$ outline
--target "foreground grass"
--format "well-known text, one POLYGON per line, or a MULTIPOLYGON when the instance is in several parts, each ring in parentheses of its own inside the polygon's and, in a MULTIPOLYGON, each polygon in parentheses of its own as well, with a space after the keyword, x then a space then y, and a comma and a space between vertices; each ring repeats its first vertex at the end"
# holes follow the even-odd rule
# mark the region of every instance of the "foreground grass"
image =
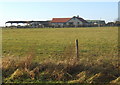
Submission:
POLYGON ((32 62, 33 58, 32 54, 31 56, 25 57, 19 60, 12 56, 10 57, 3 58, 3 63, 2 61, 3 67, 2 66, 3 76, 3 82, 8 83, 71 83, 81 83, 85 84, 87 83, 91 84, 101 83, 106 85, 107 84, 120 84, 120 74, 119 72, 120 68, 118 65, 117 67, 117 62, 111 63, 106 63, 106 60, 102 59, 101 59, 100 63, 99 61, 89 62, 84 62, 80 60, 77 60, 75 57, 73 58, 56 62, 52 60, 48 59, 41 63, 36 62, 32 62))
POLYGON ((102 82, 107 83, 113 83, 120 82, 120 73, 117 71, 120 69, 119 65, 118 54, 118 28, 116 27, 102 27, 98 28, 55 28, 45 29, 47 28, 39 29, 3 29, 3 68, 2 66, 3 72, 3 78, 4 82, 40 82, 48 81, 55 82, 53 81, 72 83, 98 83, 102 82), (80 53, 79 59, 76 59, 75 54, 75 48, 74 44, 75 39, 79 39, 79 55, 80 53))

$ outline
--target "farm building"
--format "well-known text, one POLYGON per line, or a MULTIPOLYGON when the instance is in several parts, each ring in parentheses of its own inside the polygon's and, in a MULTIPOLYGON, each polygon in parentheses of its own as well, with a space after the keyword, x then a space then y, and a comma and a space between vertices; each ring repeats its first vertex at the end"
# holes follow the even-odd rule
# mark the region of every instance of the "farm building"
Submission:
POLYGON ((11 23, 9 24, 12 24, 8 27, 12 27, 23 28, 36 28, 45 27, 49 27, 50 23, 50 21, 8 21, 5 23, 7 27, 7 24, 11 23), (22 24, 24 25, 21 25, 22 24))
POLYGON ((50 25, 50 21, 34 21, 30 23, 29 26, 33 28, 40 28, 40 27, 44 28, 45 27, 49 27, 50 25))
POLYGON ((115 26, 115 22, 109 22, 105 25, 108 26, 115 26))
POLYGON ((104 20, 86 20, 89 24, 89 26, 105 26, 105 24, 106 24, 104 20))
POLYGON ((53 18, 51 22, 51 25, 54 27, 76 27, 87 26, 88 24, 88 22, 82 18, 78 16, 77 17, 75 16, 71 18, 53 18))
POLYGON ((90 27, 97 26, 95 27, 100 26, 105 26, 106 24, 104 20, 86 20, 78 16, 74 16, 71 18, 53 18, 52 20, 46 21, 8 21, 5 23, 6 27, 10 27, 23 28, 41 28, 48 27, 52 27, 56 28, 57 27, 62 27, 60 28, 65 27, 90 27), (9 24, 10 24, 10 26, 6 25, 9 24))

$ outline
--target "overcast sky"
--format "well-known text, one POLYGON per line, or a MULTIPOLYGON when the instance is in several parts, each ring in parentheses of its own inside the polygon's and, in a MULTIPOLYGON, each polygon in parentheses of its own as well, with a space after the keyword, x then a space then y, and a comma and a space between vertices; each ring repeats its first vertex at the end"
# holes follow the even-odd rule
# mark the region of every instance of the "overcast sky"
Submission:
POLYGON ((14 1, 8 2, 5 0, 0 2, 0 12, 1 10, 0 19, 0 26, 4 26, 6 21, 10 21, 15 20, 15 21, 20 20, 51 20, 53 18, 58 18, 71 17, 79 15, 81 17, 85 19, 92 20, 92 19, 99 20, 105 20, 106 22, 111 21, 115 21, 118 17, 118 2, 36 2, 27 2, 29 1, 23 2, 25 1, 17 2, 14 1))

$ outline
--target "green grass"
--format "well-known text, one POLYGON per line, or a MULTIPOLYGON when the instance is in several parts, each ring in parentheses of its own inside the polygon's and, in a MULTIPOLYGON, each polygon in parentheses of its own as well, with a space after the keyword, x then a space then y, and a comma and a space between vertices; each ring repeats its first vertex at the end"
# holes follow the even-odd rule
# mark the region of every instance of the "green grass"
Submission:
POLYGON ((3 52, 3 56, 7 54, 18 56, 23 56, 28 55, 29 52, 33 51, 35 52, 35 56, 40 59, 45 58, 49 56, 50 57, 59 57, 63 55, 66 49, 72 46, 73 52, 75 51, 74 48, 75 39, 78 39, 79 41, 79 51, 81 56, 89 57, 96 56, 96 57, 104 55, 107 56, 116 56, 117 48, 118 32, 118 28, 116 27, 103 27, 97 28, 93 27, 95 28, 54 28, 46 29, 48 28, 39 29, 33 28, 35 29, 4 29, 2 30, 3 52))
POLYGON ((12 81, 8 80, 11 78, 14 80, 14 76, 22 76, 16 80, 14 81, 18 82, 23 82, 21 81, 28 82, 27 79, 31 81, 32 77, 28 77, 25 80, 24 77, 26 75, 30 75, 31 70, 32 71, 37 71, 34 69, 39 68, 39 73, 33 73, 35 74, 39 74, 34 77, 36 78, 34 81, 42 82, 47 81, 56 82, 56 81, 77 83, 80 82, 88 83, 93 82, 107 82, 107 83, 113 80, 115 80, 115 81, 120 82, 120 81, 116 80, 117 78, 119 79, 120 74, 117 69, 120 69, 119 65, 118 54, 118 27, 87 27, 85 28, 37 28, 11 29, 5 28, 7 29, 2 29, 2 42, 3 64, 3 80, 4 82, 7 78, 9 83, 10 82, 12 81), (78 61, 75 60, 75 39, 79 39, 79 57, 78 61), (26 68, 29 70, 26 74, 26 71, 22 68, 26 68), (25 63, 27 63, 29 67, 25 67, 25 63), (16 73, 17 69, 20 72, 16 73), (16 58, 20 58, 19 60, 16 58), (40 69, 43 68, 45 69, 40 69), (20 75, 23 74, 25 75, 20 75), (83 79, 85 78, 86 80, 83 79))

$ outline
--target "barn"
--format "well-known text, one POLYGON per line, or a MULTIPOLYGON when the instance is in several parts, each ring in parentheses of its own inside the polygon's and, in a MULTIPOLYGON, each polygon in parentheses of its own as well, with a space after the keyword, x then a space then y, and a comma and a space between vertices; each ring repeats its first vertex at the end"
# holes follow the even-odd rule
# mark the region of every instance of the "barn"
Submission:
POLYGON ((38 28, 49 27, 50 25, 50 21, 8 21, 5 23, 6 27, 8 23, 11 23, 11 26, 8 27, 10 27, 23 28, 38 28), (24 26, 19 25, 21 24, 24 24, 24 26), (14 24, 14 25, 13 26, 13 24, 14 24), (15 24, 16 24, 16 25, 15 26, 15 24))
POLYGON ((51 22, 51 25, 54 27, 81 27, 89 25, 88 24, 88 22, 82 18, 78 16, 76 16, 78 17, 74 16, 71 18, 53 18, 51 22))

